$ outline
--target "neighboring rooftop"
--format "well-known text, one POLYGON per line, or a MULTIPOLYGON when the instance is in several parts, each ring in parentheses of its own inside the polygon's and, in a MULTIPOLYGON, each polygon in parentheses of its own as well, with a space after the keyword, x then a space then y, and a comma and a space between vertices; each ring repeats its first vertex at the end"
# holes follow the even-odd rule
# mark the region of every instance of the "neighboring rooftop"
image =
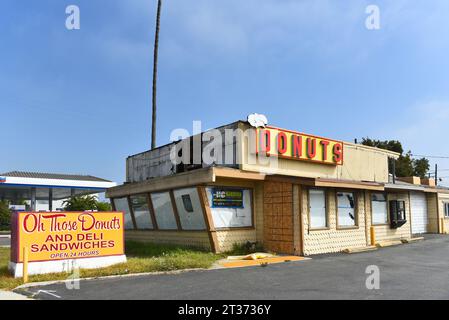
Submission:
POLYGON ((66 180, 78 180, 83 181, 104 182, 111 182, 111 181, 96 177, 89 175, 66 174, 48 173, 29 172, 15 171, 11 171, 13 172, 1 173, 0 172, 0 176, 6 177, 25 178, 45 179, 66 180))

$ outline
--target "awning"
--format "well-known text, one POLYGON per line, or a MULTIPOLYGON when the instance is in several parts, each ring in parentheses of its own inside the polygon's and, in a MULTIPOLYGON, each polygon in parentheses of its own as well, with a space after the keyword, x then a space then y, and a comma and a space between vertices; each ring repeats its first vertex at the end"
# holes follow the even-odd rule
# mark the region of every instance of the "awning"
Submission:
POLYGON ((13 200, 31 199, 33 191, 35 195, 36 200, 48 200, 51 189, 52 200, 59 200, 66 199, 74 195, 81 195, 99 193, 105 192, 110 187, 116 186, 116 183, 93 176, 44 173, 14 171, 0 174, 0 199, 13 200))

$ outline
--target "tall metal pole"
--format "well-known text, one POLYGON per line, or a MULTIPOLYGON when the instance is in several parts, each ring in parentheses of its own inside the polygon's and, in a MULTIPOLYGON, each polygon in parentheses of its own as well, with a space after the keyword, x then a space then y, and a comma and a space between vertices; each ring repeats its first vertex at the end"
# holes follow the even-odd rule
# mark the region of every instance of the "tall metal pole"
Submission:
POLYGON ((156 148, 156 114, 157 82, 158 60, 159 37, 160 27, 160 21, 162 4, 162 0, 158 0, 157 16, 156 21, 156 26, 155 41, 154 48, 153 81, 152 104, 152 124, 151 149, 156 148))
POLYGON ((53 189, 51 188, 49 188, 49 200, 48 198, 49 204, 48 209, 51 213, 53 210, 53 189))
POLYGON ((437 186, 438 184, 438 166, 439 165, 435 164, 435 182, 437 186))
POLYGON ((33 212, 37 210, 37 208, 36 203, 37 205, 36 194, 37 192, 35 187, 31 187, 31 211, 33 211, 33 212))

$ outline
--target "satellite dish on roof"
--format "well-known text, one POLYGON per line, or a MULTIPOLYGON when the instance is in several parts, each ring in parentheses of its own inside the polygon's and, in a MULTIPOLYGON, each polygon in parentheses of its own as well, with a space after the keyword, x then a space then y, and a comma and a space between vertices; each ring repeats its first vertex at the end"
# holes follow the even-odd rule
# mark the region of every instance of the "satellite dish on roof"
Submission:
POLYGON ((261 114, 253 113, 255 114, 250 114, 247 119, 251 126, 258 128, 259 127, 264 127, 269 124, 268 123, 267 117, 265 115, 261 114))

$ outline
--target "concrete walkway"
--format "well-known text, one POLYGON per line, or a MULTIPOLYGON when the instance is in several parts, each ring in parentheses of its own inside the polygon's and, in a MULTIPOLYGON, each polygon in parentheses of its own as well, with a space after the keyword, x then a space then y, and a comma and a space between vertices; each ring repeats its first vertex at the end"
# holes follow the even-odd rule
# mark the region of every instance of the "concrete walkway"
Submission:
POLYGON ((0 300, 31 300, 27 298, 27 297, 13 292, 5 291, 0 290, 0 300))

